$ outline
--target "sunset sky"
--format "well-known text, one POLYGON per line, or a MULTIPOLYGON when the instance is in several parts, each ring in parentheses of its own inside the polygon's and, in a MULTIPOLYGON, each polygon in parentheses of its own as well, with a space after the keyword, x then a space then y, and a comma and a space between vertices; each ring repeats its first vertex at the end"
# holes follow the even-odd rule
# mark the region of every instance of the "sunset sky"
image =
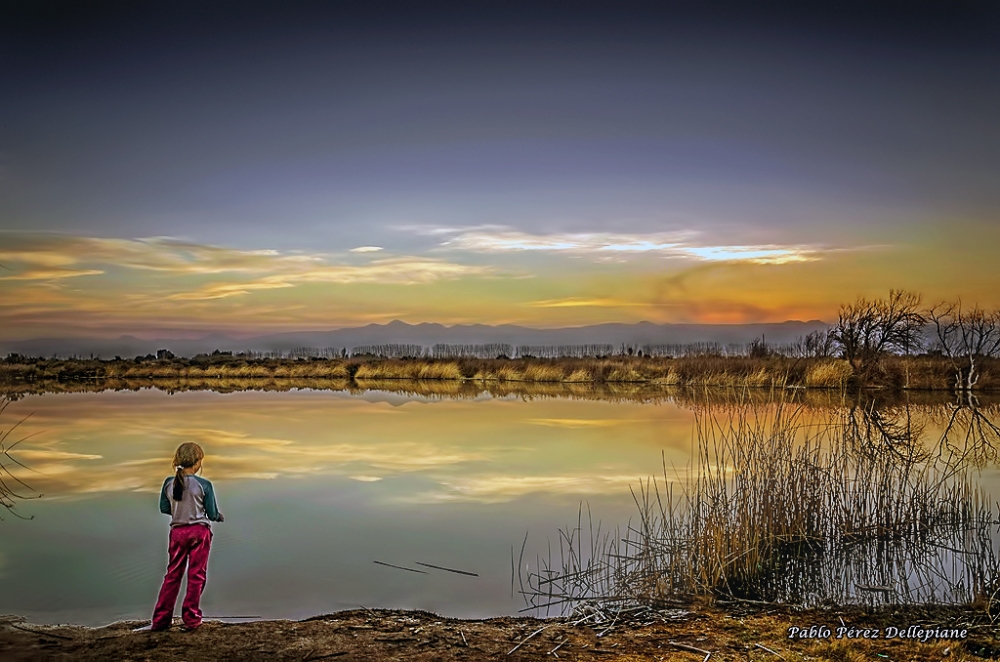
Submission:
POLYGON ((898 288, 917 290, 930 302, 947 298, 1000 306, 1000 5, 986 2, 852 3, 686 3, 657 8, 625 3, 302 3, 106 3, 98 10, 76 3, 12 2, 0 13, 0 338, 311 331, 386 321, 504 324, 551 327, 610 322, 745 322, 834 319, 840 303, 898 288))

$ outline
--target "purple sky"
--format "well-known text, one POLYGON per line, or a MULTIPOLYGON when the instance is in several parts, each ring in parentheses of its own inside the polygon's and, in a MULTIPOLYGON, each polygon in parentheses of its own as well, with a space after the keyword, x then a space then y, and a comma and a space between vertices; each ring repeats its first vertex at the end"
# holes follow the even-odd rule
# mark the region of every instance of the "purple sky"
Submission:
POLYGON ((108 3, 98 9, 77 3, 13 2, 0 9, 0 253, 3 334, 35 335, 54 325, 109 332, 137 328, 139 317, 164 328, 235 312, 205 302, 239 308, 239 324, 264 328, 267 311, 283 310, 279 328, 339 326, 367 320, 520 322, 539 326, 600 321, 730 321, 832 316, 842 300, 904 286, 937 298, 963 295, 992 306, 1000 289, 986 246, 1000 246, 1000 6, 988 2, 920 3, 725 3, 333 3, 108 3), (661 282, 702 270, 707 260, 715 274, 663 299, 661 282), (236 268, 206 263, 227 250, 232 258, 270 254, 274 263, 236 268), (176 308, 129 315, 112 302, 176 301, 176 308), (382 264, 403 272, 431 264, 433 276, 386 279, 382 264), (334 312, 325 318, 291 312, 318 299, 334 312), (288 275, 295 256, 327 270, 288 275), (698 299, 719 305, 715 317, 690 304, 698 299), (163 260, 182 263, 194 269, 163 269, 163 260), (759 276, 767 292, 742 286, 759 276), (829 281, 845 272, 853 275, 835 288, 829 281), (429 305, 413 306, 415 286, 429 305), (193 257, 169 242, 195 246, 193 257))

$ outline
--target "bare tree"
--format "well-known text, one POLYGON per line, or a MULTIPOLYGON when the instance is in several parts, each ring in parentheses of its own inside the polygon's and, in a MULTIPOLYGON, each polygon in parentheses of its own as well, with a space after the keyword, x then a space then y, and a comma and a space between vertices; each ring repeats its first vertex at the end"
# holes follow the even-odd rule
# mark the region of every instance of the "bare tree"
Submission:
POLYGON ((931 308, 927 314, 935 329, 938 349, 951 359, 956 371, 956 390, 971 390, 978 381, 977 360, 986 357, 996 357, 1000 352, 1000 307, 988 312, 977 305, 970 310, 963 310, 961 300, 952 303, 942 302, 931 308))
POLYGON ((868 300, 860 297, 854 304, 846 304, 841 307, 838 322, 831 331, 831 337, 841 348, 844 358, 851 362, 854 372, 866 381, 880 359, 889 353, 907 353, 919 349, 926 321, 920 309, 921 298, 918 294, 897 290, 891 290, 887 299, 868 300))
POLYGON ((832 329, 812 331, 804 337, 804 348, 807 353, 806 355, 821 358, 825 358, 833 355, 834 343, 834 339, 832 336, 832 329))

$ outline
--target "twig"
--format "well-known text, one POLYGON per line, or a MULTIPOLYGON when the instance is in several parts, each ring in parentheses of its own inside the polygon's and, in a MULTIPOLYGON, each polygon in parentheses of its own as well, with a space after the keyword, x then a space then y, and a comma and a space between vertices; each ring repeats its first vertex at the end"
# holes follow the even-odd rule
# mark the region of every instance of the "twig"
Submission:
POLYGON ((468 648, 468 643, 463 630, 460 629, 459 632, 463 641, 464 646, 468 648))
POLYGON ((42 631, 24 627, 9 622, 5 625, 19 630, 32 633, 43 637, 48 636, 73 642, 74 638, 52 632, 42 631))
POLYGON ((763 650, 772 654, 776 656, 780 659, 784 660, 783 656, 771 649, 759 643, 755 643, 755 647, 763 650))
POLYGON ((759 600, 740 598, 732 596, 724 599, 720 599, 716 601, 719 604, 729 604, 738 603, 756 605, 778 607, 785 607, 796 606, 789 603, 779 602, 774 602, 759 600))
POLYGON ((529 640, 544 630, 551 626, 550 625, 546 625, 530 634, 507 653, 507 656, 511 655, 514 652, 529 640))
POLYGON ((566 638, 561 642, 559 643, 546 654, 550 654, 555 655, 557 650, 558 650, 570 640, 566 638))
POLYGON ((667 643, 678 648, 701 654, 706 654, 704 660, 707 661, 711 655, 711 652, 700 648, 677 642, 671 640, 667 643))

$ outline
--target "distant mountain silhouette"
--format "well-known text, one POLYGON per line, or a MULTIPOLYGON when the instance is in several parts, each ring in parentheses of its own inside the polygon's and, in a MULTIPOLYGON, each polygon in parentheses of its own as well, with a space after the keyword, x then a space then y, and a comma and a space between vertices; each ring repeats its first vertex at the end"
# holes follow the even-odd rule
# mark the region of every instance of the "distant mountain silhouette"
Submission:
POLYGON ((159 349, 168 349, 178 356, 191 356, 216 350, 238 352, 247 350, 269 352, 287 352, 298 348, 337 349, 383 344, 416 344, 428 347, 438 343, 457 344, 505 343, 513 345, 536 345, 633 344, 684 344, 700 342, 743 343, 765 336, 768 343, 777 344, 789 343, 813 331, 828 328, 828 324, 818 320, 775 323, 719 325, 707 324, 657 324, 646 322, 631 324, 613 323, 576 327, 537 329, 513 325, 492 326, 480 324, 446 326, 434 323, 410 324, 396 320, 386 324, 370 324, 365 326, 324 331, 290 332, 240 339, 220 334, 210 334, 198 339, 165 337, 147 340, 126 334, 114 339, 88 338, 43 338, 15 341, 0 341, 0 356, 16 353, 32 356, 129 357, 154 353, 159 349))

